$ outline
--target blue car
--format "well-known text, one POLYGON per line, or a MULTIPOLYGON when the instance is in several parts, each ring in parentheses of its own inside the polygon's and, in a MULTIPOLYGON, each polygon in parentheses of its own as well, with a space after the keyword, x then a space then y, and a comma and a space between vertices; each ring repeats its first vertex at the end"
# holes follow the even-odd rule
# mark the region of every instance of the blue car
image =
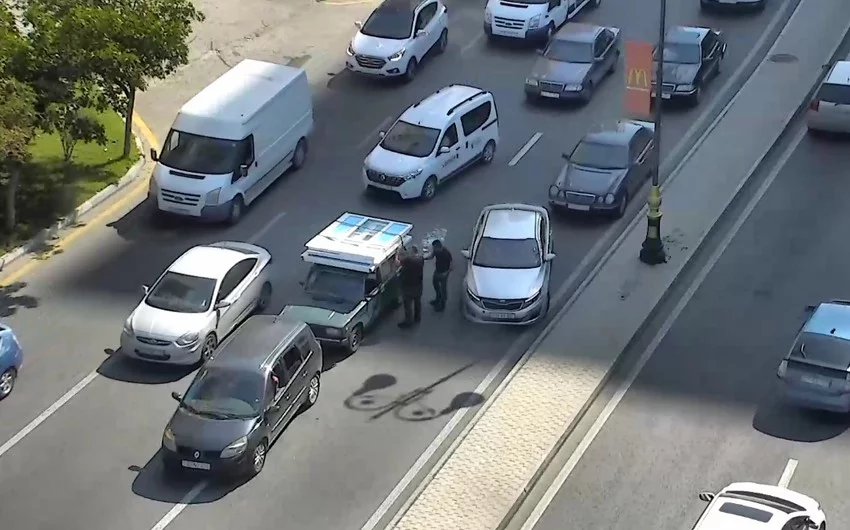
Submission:
POLYGON ((13 331, 7 326, 0 324, 0 400, 4 399, 12 392, 19 372, 23 362, 23 352, 19 342, 13 331))

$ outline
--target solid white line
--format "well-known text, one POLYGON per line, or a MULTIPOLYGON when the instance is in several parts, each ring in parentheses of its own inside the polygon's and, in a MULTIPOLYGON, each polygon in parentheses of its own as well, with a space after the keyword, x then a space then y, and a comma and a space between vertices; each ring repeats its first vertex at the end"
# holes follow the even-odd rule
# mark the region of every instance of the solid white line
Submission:
POLYGON ((10 450, 49 418, 100 375, 95 371, 90 373, 34 419, 0 447, 0 457, 10 450))
POLYGON ((261 229, 248 239, 248 243, 256 244, 261 238, 267 232, 282 218, 286 215, 286 212, 280 212, 273 218, 264 225, 261 229))
POLYGON ((468 43, 462 47, 460 51, 460 55, 464 55, 474 47, 478 43, 479 43, 484 36, 484 32, 481 32, 468 43))
POLYGON ((565 464, 521 528, 521 530, 532 530, 538 522, 558 492, 562 487, 624 397, 662 341, 723 254, 785 165, 805 135, 807 129, 801 128, 786 151, 731 228, 672 311, 637 362, 625 381, 621 384, 565 464))
POLYGON ((165 514, 152 528, 152 530, 163 530, 203 491, 209 483, 206 481, 201 481, 194 486, 180 501, 180 502, 172 507, 170 511, 165 514))
POLYGON ((798 461, 794 459, 789 459, 785 467, 778 483, 779 487, 787 489, 792 479, 798 464, 798 461))
POLYGON ((515 166, 520 160, 539 140, 542 136, 542 132, 536 132, 531 138, 509 162, 508 166, 515 166))
POLYGON ((376 143, 377 137, 380 131, 384 130, 384 128, 388 126, 393 119, 393 116, 386 116, 384 120, 365 136, 361 141, 356 147, 357 151, 363 149, 373 142, 376 143))

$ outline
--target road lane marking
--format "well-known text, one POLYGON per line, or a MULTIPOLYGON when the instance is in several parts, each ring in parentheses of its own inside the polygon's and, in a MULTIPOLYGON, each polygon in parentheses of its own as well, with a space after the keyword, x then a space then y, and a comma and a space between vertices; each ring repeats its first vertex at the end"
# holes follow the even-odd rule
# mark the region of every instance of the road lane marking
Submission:
POLYGON ((286 215, 286 212, 280 212, 273 218, 264 225, 261 229, 248 239, 248 243, 257 244, 258 240, 264 235, 281 219, 286 215))
POLYGON ((752 213, 785 165, 805 135, 806 128, 802 127, 755 194, 747 204, 744 210, 724 237, 660 328, 627 377, 621 384, 562 468, 522 526, 520 530, 532 530, 540 520, 544 513, 611 416, 639 375, 642 370, 673 326, 678 318, 752 213))
POLYGON ((384 128, 388 126, 393 119, 393 116, 386 116, 384 120, 365 136, 361 141, 356 147, 357 151, 363 149, 373 142, 377 143, 376 139, 381 131, 385 130, 384 128))
POLYGON ((787 489, 789 486, 794 474, 798 464, 798 461, 794 459, 789 459, 785 467, 778 483, 779 487, 787 489))
POLYGON ((471 50, 474 46, 478 44, 485 35, 482 31, 476 35, 471 41, 462 47, 460 51, 460 55, 464 55, 471 50))
POLYGON ((164 530, 189 504, 193 502, 208 485, 208 481, 205 480, 198 483, 176 504, 153 526, 151 530, 164 530))
POLYGON ((510 161, 508 165, 510 166, 514 166, 520 161, 522 157, 526 155, 531 149, 539 140, 542 136, 542 132, 536 132, 530 139, 510 161))

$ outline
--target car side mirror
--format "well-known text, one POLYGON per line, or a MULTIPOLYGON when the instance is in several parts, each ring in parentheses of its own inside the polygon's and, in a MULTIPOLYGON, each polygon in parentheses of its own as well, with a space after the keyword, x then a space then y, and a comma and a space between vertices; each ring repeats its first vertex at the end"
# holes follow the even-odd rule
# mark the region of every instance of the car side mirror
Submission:
POLYGON ((711 492, 701 492, 697 495, 699 499, 704 502, 708 502, 712 501, 715 497, 715 493, 711 492))
POLYGON ((547 262, 553 261, 556 256, 556 254, 552 253, 548 253, 544 256, 544 260, 547 262))
POLYGON ((241 166, 240 164, 239 170, 241 177, 243 177, 247 176, 248 172, 248 166, 244 164, 242 164, 241 166))
POLYGON ((438 151, 439 154, 444 154, 449 153, 450 149, 450 148, 445 146, 441 146, 438 151))
POLYGON ((175 400, 179 402, 182 400, 182 396, 177 392, 176 391, 172 391, 171 393, 171 397, 175 400))
POLYGON ((806 517, 805 521, 804 521, 807 527, 811 529, 816 529, 820 526, 809 517, 806 517))
POLYGON ((461 254, 464 258, 469 259, 471 258, 471 253, 469 249, 462 249, 461 252, 461 254))
POLYGON ((815 305, 807 305, 805 309, 805 310, 807 313, 811 313, 815 311, 817 308, 817 306, 815 305))
POLYGON ((147 285, 143 285, 142 284, 141 289, 144 295, 146 295, 149 293, 150 289, 151 288, 147 285))
POLYGON ((562 153, 561 156, 563 160, 569 161, 570 159, 570 155, 566 153, 562 153))
POLYGON ((423 29, 417 30, 416 37, 421 37, 427 35, 427 31, 423 29))
POLYGON ((543 48, 538 48, 537 50, 536 48, 536 53, 541 56, 543 56, 545 52, 545 49, 543 48))
POLYGON ((272 404, 267 407, 267 413, 276 413, 280 411, 281 409, 280 405, 276 404, 272 404))
POLYGON ((221 301, 215 304, 214 309, 216 310, 220 310, 228 307, 231 306, 231 302, 224 300, 221 301))
POLYGON ((159 159, 156 149, 152 148, 150 150, 150 158, 155 162, 157 162, 159 159))
POLYGON ((596 56, 598 57, 594 57, 594 62, 602 62, 604 60, 604 56, 596 56))
POLYGON ((362 21, 355 21, 354 24, 358 29, 362 29, 363 24, 362 21))
POLYGON ((306 285, 305 280, 304 282, 303 280, 298 282, 301 287, 302 285, 302 287, 306 285))
POLYGON ((382 139, 386 136, 386 132, 384 131, 379 131, 378 136, 382 139))

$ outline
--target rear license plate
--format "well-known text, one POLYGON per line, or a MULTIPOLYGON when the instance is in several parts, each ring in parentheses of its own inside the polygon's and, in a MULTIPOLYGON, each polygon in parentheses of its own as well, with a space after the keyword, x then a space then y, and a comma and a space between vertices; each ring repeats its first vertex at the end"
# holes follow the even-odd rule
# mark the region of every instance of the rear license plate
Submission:
POLYGON ((181 465, 186 468, 204 470, 210 470, 211 467, 209 463, 197 462, 185 460, 182 460, 181 465))
POLYGON ((509 313, 493 313, 492 316, 493 318, 503 320, 511 320, 515 318, 513 314, 509 313))
POLYGON ((542 97, 553 98, 559 98, 559 94, 551 92, 542 91, 541 94, 542 97))
POLYGON ((801 375, 801 380, 806 383, 825 388, 829 387, 829 380, 817 376, 801 375))
POLYGON ((662 93, 662 99, 669 99, 671 98, 671 94, 667 93, 662 93))
POLYGON ((567 208, 572 210, 585 211, 589 211, 591 206, 587 205, 571 204, 567 204, 567 208))

